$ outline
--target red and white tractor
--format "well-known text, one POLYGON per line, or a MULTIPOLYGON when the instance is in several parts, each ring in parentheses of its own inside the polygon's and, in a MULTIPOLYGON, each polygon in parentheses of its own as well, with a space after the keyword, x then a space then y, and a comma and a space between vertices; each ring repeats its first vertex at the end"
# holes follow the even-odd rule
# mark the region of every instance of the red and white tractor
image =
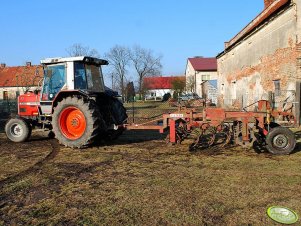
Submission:
POLYGON ((117 93, 105 87, 101 67, 109 63, 105 60, 83 56, 78 57, 62 58, 50 58, 40 61, 44 68, 44 76, 42 88, 38 91, 26 93, 18 97, 18 115, 7 122, 5 128, 6 135, 11 141, 18 142, 22 142, 28 140, 31 134, 32 129, 37 128, 52 131, 59 142, 63 145, 74 148, 81 148, 90 145, 97 139, 112 139, 117 137, 122 133, 123 129, 122 125, 126 122, 127 118, 126 111, 122 104, 117 97, 117 93))

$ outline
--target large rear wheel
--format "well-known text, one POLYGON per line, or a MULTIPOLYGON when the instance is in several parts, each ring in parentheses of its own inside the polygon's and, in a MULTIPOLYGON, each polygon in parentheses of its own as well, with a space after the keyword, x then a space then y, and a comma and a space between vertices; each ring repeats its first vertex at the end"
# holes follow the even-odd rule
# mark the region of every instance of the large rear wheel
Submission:
POLYGON ((20 118, 12 118, 6 123, 5 128, 6 135, 8 138, 9 139, 14 142, 23 142, 29 139, 29 138, 31 134, 31 127, 29 123, 28 123, 24 120, 20 118))
MULTIPOLYGON (((126 123, 127 117, 128 117, 126 111, 126 110, 122 103, 116 98, 112 98, 111 104, 113 119, 115 124, 117 125, 121 125, 125 123, 126 123)), ((108 137, 110 140, 114 140, 116 139, 123 134, 124 130, 123 128, 119 128, 118 130, 113 130, 108 133, 108 137)))
POLYGON ((60 144, 73 148, 81 148, 85 147, 94 142, 95 138, 101 131, 105 130, 105 125, 98 109, 93 100, 85 100, 80 97, 68 97, 59 102, 54 111, 52 119, 53 132, 55 133, 55 137, 59 140, 60 144))
POLYGON ((270 153, 277 155, 282 155, 289 154, 294 150, 296 143, 296 141, 295 136, 293 132, 287 128, 283 127, 276 127, 272 129, 271 129, 267 136, 266 137, 267 148, 270 153))

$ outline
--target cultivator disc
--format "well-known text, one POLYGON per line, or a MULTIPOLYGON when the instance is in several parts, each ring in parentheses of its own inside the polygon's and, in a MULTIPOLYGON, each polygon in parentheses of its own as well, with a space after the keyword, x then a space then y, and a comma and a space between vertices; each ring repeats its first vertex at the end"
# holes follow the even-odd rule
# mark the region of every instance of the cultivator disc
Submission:
POLYGON ((222 124, 216 127, 214 127, 207 123, 203 123, 200 128, 197 128, 192 131, 191 136, 194 140, 192 144, 190 144, 189 149, 191 151, 195 151, 205 149, 214 146, 218 145, 222 147, 223 147, 231 142, 231 133, 230 128, 227 124, 222 124))
POLYGON ((218 134, 216 143, 221 145, 221 147, 223 147, 227 145, 231 142, 232 135, 232 131, 230 129, 230 125, 226 124, 222 124, 218 126, 217 129, 218 134))

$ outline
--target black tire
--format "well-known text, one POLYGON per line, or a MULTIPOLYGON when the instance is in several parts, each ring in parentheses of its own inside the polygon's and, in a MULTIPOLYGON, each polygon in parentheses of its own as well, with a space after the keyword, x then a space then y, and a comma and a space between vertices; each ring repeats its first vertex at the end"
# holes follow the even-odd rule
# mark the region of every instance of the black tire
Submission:
POLYGON ((115 124, 120 125, 124 123, 127 119, 128 117, 126 113, 126 110, 122 103, 117 99, 116 98, 112 98, 111 104, 113 117, 114 117, 115 124))
POLYGON ((76 148, 83 148, 93 143, 97 135, 101 132, 105 130, 105 124, 100 113, 98 108, 93 100, 85 100, 80 97, 67 97, 58 103, 54 110, 52 121, 53 132, 54 132, 56 139, 58 139, 59 143, 67 147, 76 148), (77 109, 84 115, 85 125, 86 123, 85 129, 83 133, 80 137, 74 139, 69 137, 63 131, 60 123, 61 117, 61 113, 68 108, 72 108, 73 107, 77 109))
POLYGON ((29 138, 31 134, 31 127, 29 123, 28 123, 24 120, 20 118, 12 118, 7 122, 5 126, 5 130, 7 138, 14 142, 23 142, 29 139, 29 138))
POLYGON ((271 129, 278 127, 280 127, 280 125, 278 123, 272 122, 268 125, 269 124, 265 124, 264 126, 266 130, 271 129))
MULTIPOLYGON (((123 105, 118 99, 114 98, 112 100, 112 112, 114 119, 114 123, 117 125, 121 125, 125 123, 126 123, 127 118, 128 118, 125 107, 123 105)), ((123 134, 124 130, 125 129, 121 128, 117 130, 113 130, 109 132, 108 137, 109 140, 114 140, 116 139, 123 134)))
POLYGON ((276 127, 272 129, 271 129, 267 136, 266 135, 267 150, 271 153, 277 155, 286 155, 291 153, 294 149, 296 145, 296 141, 295 136, 293 132, 287 128, 283 127, 276 127))

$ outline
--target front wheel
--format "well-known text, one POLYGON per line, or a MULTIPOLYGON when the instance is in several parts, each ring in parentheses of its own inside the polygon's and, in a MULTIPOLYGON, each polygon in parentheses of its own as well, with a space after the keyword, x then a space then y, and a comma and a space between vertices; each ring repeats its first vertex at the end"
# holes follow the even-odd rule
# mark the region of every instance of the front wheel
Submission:
POLYGON ((29 123, 28 123, 24 120, 20 118, 12 118, 6 123, 5 128, 6 135, 8 138, 9 139, 14 142, 23 142, 29 139, 29 138, 31 134, 31 127, 29 123))
POLYGON ((296 141, 295 136, 293 132, 287 128, 281 127, 276 127, 272 129, 271 129, 267 136, 266 137, 267 148, 270 153, 277 155, 281 155, 290 154, 294 149, 296 145, 296 141))

